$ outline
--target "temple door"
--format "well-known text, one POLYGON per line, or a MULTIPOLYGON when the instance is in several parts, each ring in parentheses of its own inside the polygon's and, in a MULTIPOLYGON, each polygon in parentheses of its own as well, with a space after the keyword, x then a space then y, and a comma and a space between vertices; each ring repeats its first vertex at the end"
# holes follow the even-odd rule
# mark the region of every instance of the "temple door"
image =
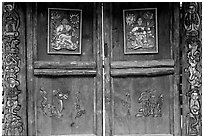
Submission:
POLYGON ((104 11, 103 18, 105 63, 105 112, 105 134, 108 135, 180 135, 180 117, 179 94, 179 41, 179 3, 104 3, 103 11, 104 11))
POLYGON ((102 68, 101 35, 101 4, 99 3, 46 3, 28 3, 26 12, 27 22, 27 65, 28 73, 27 71, 28 115, 28 135, 102 135, 102 68))

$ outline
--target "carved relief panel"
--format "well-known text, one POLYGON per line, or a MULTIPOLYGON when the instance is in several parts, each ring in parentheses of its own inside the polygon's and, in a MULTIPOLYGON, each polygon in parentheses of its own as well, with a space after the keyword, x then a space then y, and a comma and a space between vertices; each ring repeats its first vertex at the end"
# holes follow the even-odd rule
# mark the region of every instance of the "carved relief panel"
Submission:
POLYGON ((20 88, 20 76, 19 78, 21 67, 21 61, 19 49, 20 39, 19 26, 20 28, 20 17, 18 12, 15 8, 15 7, 14 3, 5 3, 4 2, 3 7, 2 34, 2 71, 3 69, 2 76, 2 80, 3 92, 2 97, 3 97, 2 101, 4 105, 3 107, 2 128, 2 135, 7 136, 22 136, 25 131, 23 119, 19 113, 21 110, 22 105, 21 101, 23 101, 19 98, 23 92, 20 88))
POLYGON ((184 48, 185 54, 183 51, 183 55, 185 55, 183 62, 183 67, 184 71, 183 78, 183 86, 184 104, 187 104, 187 108, 183 108, 184 114, 184 129, 187 131, 183 131, 185 136, 186 135, 192 135, 190 136, 202 135, 202 50, 201 33, 202 27, 201 16, 202 16, 200 11, 202 7, 201 3, 194 2, 190 2, 188 3, 184 3, 183 6, 183 25, 184 33, 183 37, 185 49, 184 48))
POLYGON ((64 106, 63 101, 68 99, 69 97, 70 91, 67 91, 67 93, 64 93, 60 90, 59 89, 55 90, 52 91, 53 95, 53 99, 54 97, 56 101, 57 99, 57 102, 58 106, 54 104, 52 104, 56 102, 51 103, 48 100, 47 96, 47 92, 42 88, 40 90, 42 99, 41 106, 41 108, 44 114, 50 117, 56 116, 54 117, 60 118, 62 116, 62 112, 64 108, 64 106))
POLYGON ((69 77, 65 78, 53 78, 55 79, 47 78, 39 78, 38 83, 38 89, 36 90, 37 96, 37 114, 36 114, 38 129, 37 135, 60 135, 83 134, 93 134, 94 132, 93 127, 95 115, 94 112, 94 98, 93 79, 87 78, 72 78, 69 77))
POLYGON ((162 111, 163 99, 164 101, 163 97, 163 94, 160 94, 157 98, 155 94, 156 92, 156 90, 147 90, 143 92, 142 91, 140 98, 139 96, 138 102, 140 103, 141 107, 139 110, 139 112, 134 116, 139 117, 150 117, 148 116, 157 117, 161 117, 162 115, 162 111))
POLYGON ((134 78, 114 78, 113 82, 114 104, 114 122, 113 120, 115 134, 119 135, 124 134, 170 134, 170 123, 172 123, 170 119, 171 117, 170 108, 171 110, 171 105, 170 96, 172 92, 170 86, 164 85, 169 81, 166 76, 161 77, 157 77, 149 78, 142 77, 134 78))
POLYGON ((157 27, 157 9, 155 8, 147 8, 143 9, 133 9, 123 10, 123 14, 124 40, 124 53, 127 54, 131 54, 150 53, 158 53, 158 45, 157 27))
POLYGON ((48 54, 81 54, 81 39, 82 21, 82 10, 76 9, 70 9, 52 8, 48 8, 48 54))

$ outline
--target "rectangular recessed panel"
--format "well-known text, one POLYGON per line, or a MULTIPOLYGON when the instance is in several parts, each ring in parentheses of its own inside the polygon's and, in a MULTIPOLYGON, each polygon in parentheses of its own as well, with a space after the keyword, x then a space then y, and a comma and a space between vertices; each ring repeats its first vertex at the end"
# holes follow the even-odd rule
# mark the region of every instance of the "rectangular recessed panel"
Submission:
POLYGON ((78 78, 80 77, 68 77, 54 78, 44 77, 42 78, 37 78, 37 85, 35 91, 36 96, 37 112, 36 118, 37 122, 37 135, 73 135, 78 134, 78 135, 82 134, 89 135, 94 134, 94 106, 95 108, 94 101, 94 94, 95 96, 94 89, 94 78, 84 77, 78 78))
POLYGON ((36 34, 37 44, 36 48, 37 50, 36 59, 39 61, 53 61, 57 62, 78 61, 93 61, 94 57, 94 38, 93 24, 94 26, 93 19, 94 21, 93 14, 94 7, 93 3, 85 3, 81 4, 73 3, 40 3, 37 7, 37 15, 36 34))
POLYGON ((158 77, 139 77, 135 78, 133 77, 125 78, 127 77, 121 78, 113 78, 113 88, 114 106, 114 134, 117 135, 131 135, 148 134, 152 135, 159 134, 171 134, 170 129, 171 118, 170 114, 171 110, 171 104, 170 100, 172 91, 171 86, 170 76, 162 76, 158 77))

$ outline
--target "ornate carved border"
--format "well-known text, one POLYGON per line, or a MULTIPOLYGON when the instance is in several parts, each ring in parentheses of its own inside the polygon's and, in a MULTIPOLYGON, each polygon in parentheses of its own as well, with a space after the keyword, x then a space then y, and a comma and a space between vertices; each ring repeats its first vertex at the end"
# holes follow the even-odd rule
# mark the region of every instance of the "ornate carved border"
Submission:
POLYGON ((18 30, 19 28, 19 23, 20 21, 19 16, 17 12, 14 7, 14 3, 3 3, 3 9, 2 32, 2 56, 3 60, 2 67, 3 71, 2 75, 3 81, 2 79, 3 85, 3 102, 4 106, 3 107, 3 124, 2 128, 3 130, 2 135, 10 136, 23 135, 24 128, 23 127, 23 122, 21 117, 18 113, 21 108, 21 106, 19 100, 19 94, 21 94, 21 90, 19 90, 20 81, 19 80, 18 76, 20 69, 19 65, 20 63, 19 53, 19 49, 18 47, 20 42, 19 37, 20 34, 18 30))
POLYGON ((201 108, 201 100, 202 96, 201 89, 201 78, 202 80, 201 73, 201 41, 199 37, 200 34, 201 20, 199 13, 199 3, 192 2, 190 3, 184 3, 183 8, 184 6, 184 12, 183 16, 184 20, 185 38, 185 43, 186 55, 187 63, 188 67, 185 68, 185 71, 188 75, 187 82, 188 80, 188 91, 186 94, 188 102, 188 108, 189 111, 186 116, 187 120, 186 124, 187 135, 201 135, 202 131, 201 125, 202 127, 201 116, 202 115, 201 108))

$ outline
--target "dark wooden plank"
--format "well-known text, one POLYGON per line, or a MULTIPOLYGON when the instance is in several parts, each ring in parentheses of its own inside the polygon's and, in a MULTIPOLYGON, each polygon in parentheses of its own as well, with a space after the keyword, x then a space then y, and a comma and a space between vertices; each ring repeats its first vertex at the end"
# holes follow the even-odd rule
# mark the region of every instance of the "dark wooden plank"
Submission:
POLYGON ((77 75, 90 76, 94 76, 96 75, 96 71, 94 70, 71 70, 55 69, 34 69, 34 75, 41 75, 56 76, 71 75, 77 75))
POLYGON ((105 71, 104 80, 104 93, 105 117, 105 135, 110 136, 110 135, 114 135, 114 128, 113 121, 114 123, 113 112, 113 104, 114 100, 111 95, 112 95, 111 90, 111 81, 110 70, 110 66, 112 46, 112 4, 110 3, 104 3, 103 12, 104 12, 103 17, 103 29, 104 33, 103 34, 103 38, 104 44, 103 42, 104 50, 104 57, 105 55, 104 62, 104 73, 105 71))
POLYGON ((131 76, 129 75, 134 76, 153 76, 166 75, 173 74, 174 72, 174 68, 140 68, 136 69, 112 69, 111 72, 111 76, 131 76))
POLYGON ((173 58, 175 62, 175 73, 174 73, 172 86, 173 88, 171 96, 172 97, 173 109, 172 109, 174 114, 173 114, 172 118, 173 124, 171 129, 173 130, 172 133, 174 135, 181 135, 181 118, 180 113, 181 115, 180 108, 179 94, 180 76, 180 39, 180 32, 179 28, 180 20, 180 3, 173 3, 171 4, 172 14, 171 18, 172 20, 171 26, 172 28, 172 32, 170 36, 172 37, 171 45, 172 45, 173 58))
POLYGON ((33 88, 34 90, 34 84, 33 67, 33 49, 34 41, 35 41, 33 36, 36 35, 33 28, 35 25, 34 21, 36 17, 36 4, 34 3, 27 3, 26 6, 26 19, 27 17, 26 23, 27 33, 26 37, 27 43, 27 92, 28 96, 27 101, 27 106, 28 114, 27 112, 28 118, 28 135, 36 135, 35 116, 35 102, 33 88))
POLYGON ((94 48, 95 57, 97 65, 96 66, 96 76, 94 80, 95 82, 95 97, 94 95, 96 105, 95 106, 95 110, 94 114, 96 118, 95 119, 95 134, 100 136, 103 135, 103 97, 103 63, 102 59, 103 55, 102 48, 102 11, 102 4, 100 3, 94 3, 94 10, 93 21, 94 19, 93 28, 93 32, 94 30, 93 37, 93 45, 97 48, 94 48))
POLYGON ((28 118, 27 113, 27 95, 26 78, 26 33, 25 28, 26 24, 25 22, 26 14, 25 16, 26 10, 26 4, 24 3, 16 3, 16 6, 18 9, 20 20, 19 32, 20 34, 20 45, 18 46, 20 54, 20 70, 19 74, 20 84, 20 90, 22 90, 22 92, 19 97, 19 101, 21 102, 21 110, 22 114, 21 116, 23 120, 23 126, 24 124, 23 130, 24 128, 23 132, 25 136, 28 134, 27 122, 28 118))
POLYGON ((165 59, 161 60, 152 60, 136 61, 115 61, 111 62, 111 68, 136 68, 145 68, 150 67, 148 68, 155 67, 174 67, 174 60, 172 59, 165 59))
POLYGON ((66 62, 62 62, 56 61, 58 62, 48 61, 35 61, 34 64, 34 68, 39 69, 71 69, 69 68, 74 69, 92 69, 96 68, 96 63, 92 61, 88 62, 89 61, 85 62, 87 61, 74 61, 66 62))

